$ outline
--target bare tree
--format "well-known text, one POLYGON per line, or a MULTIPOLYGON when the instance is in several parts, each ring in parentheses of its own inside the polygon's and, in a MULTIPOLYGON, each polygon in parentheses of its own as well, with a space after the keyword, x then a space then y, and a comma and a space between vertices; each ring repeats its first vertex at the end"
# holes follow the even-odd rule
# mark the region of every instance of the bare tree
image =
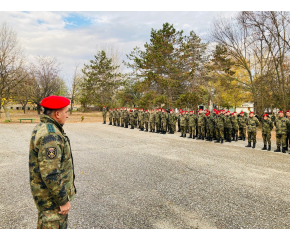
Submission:
MULTIPOLYGON (((24 71, 25 67, 25 62, 24 57, 23 50, 21 46, 16 32, 9 26, 5 23, 3 23, 0 28, 0 100, 3 100, 3 106, 7 119, 11 121, 10 115, 7 106, 11 97, 13 90, 18 84, 24 80, 27 75, 27 71, 24 71)), ((0 105, 0 118, 1 116, 1 103, 0 105)))
POLYGON ((54 94, 58 91, 59 87, 59 77, 58 75, 60 71, 60 65, 55 58, 42 56, 38 56, 36 59, 37 63, 36 64, 32 64, 31 69, 31 79, 32 77, 34 84, 33 91, 31 99, 37 106, 38 115, 39 113, 40 115, 41 108, 40 104, 43 98, 47 97, 54 94))
POLYGON ((82 72, 80 70, 79 72, 79 67, 80 63, 76 63, 75 65, 75 69, 74 73, 73 78, 71 89, 71 101, 70 114, 72 114, 73 109, 73 105, 75 102, 78 96, 81 85, 81 81, 84 77, 82 72))

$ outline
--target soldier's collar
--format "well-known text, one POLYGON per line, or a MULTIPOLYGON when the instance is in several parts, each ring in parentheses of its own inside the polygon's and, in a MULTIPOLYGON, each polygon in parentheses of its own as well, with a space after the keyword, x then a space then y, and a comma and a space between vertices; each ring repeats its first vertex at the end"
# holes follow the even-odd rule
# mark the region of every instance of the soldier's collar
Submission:
POLYGON ((46 123, 51 123, 55 125, 61 132, 62 133, 64 133, 63 126, 63 124, 60 124, 55 120, 47 115, 43 114, 41 114, 40 117, 40 121, 46 123))

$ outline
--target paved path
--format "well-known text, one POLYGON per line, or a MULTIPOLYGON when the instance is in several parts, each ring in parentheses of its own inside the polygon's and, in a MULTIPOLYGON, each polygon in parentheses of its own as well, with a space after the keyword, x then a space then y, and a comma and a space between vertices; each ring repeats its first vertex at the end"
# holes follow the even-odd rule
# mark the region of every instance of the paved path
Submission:
MULTIPOLYGON (((71 140, 75 164, 77 196, 72 203, 72 209, 69 215, 69 228, 258 228, 290 228, 289 214, 290 198, 290 154, 261 151, 262 145, 260 141, 255 149, 243 147, 248 143, 242 141, 220 144, 179 137, 179 133, 172 135, 163 135, 105 125, 98 123, 66 123, 65 130, 71 140)), ((28 151, 31 132, 35 124, 0 124, 0 228, 36 228, 37 213, 29 187, 28 160, 28 151)))

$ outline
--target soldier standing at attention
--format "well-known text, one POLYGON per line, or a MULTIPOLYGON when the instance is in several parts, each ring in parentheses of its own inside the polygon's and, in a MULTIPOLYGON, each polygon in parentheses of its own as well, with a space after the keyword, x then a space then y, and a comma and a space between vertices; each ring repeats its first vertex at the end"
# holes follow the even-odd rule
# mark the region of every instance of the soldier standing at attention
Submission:
POLYGON ((151 109, 151 112, 149 118, 150 128, 150 132, 155 132, 155 116, 154 109, 151 109))
POLYGON ((131 108, 130 113, 129 115, 131 128, 129 129, 134 129, 135 123, 135 119, 134 114, 132 109, 131 108))
POLYGON ((155 117, 156 129, 156 133, 159 133, 160 131, 160 119, 161 121, 160 114, 160 110, 158 107, 155 117))
POLYGON ((106 118, 107 110, 105 106, 103 106, 103 112, 102 110, 103 120, 103 124, 106 124, 106 118))
MULTIPOLYGON (((286 151, 288 151, 288 147, 290 142, 290 125, 288 128, 287 126, 287 131, 286 146, 286 151)), ((286 117, 289 121, 290 123, 290 110, 287 110, 286 113, 286 117)))
POLYGON ((254 113, 252 112, 249 113, 249 119, 248 117, 246 125, 248 126, 247 130, 248 134, 248 145, 245 147, 251 147, 251 141, 253 141, 253 147, 251 148, 255 148, 256 142, 256 136, 257 132, 256 130, 260 123, 256 117, 254 117, 254 113))
POLYGON ((144 113, 142 108, 141 107, 138 118, 139 120, 139 125, 140 131, 144 131, 144 113))
POLYGON ((167 124, 167 119, 168 117, 166 111, 165 113, 165 109, 162 109, 162 112, 160 117, 161 119, 161 134, 166 134, 167 124))
POLYGON ((171 108, 170 113, 168 116, 168 121, 169 125, 168 130, 169 128, 169 134, 174 134, 174 133, 176 130, 176 115, 174 113, 174 109, 172 109, 171 108))
POLYGON ((145 110, 144 117, 144 121, 146 130, 144 131, 148 132, 149 117, 150 113, 149 115, 148 110, 145 110))
POLYGON ((267 150, 267 141, 268 143, 268 151, 272 150, 271 149, 271 132, 273 128, 273 123, 269 117, 268 118, 268 114, 264 114, 263 116, 262 123, 262 134, 264 145, 264 147, 260 150, 267 150))
POLYGON ((120 127, 120 115, 119 108, 117 108, 116 114, 116 118, 117 126, 120 127))
POLYGON ((282 140, 282 153, 286 153, 286 145, 287 131, 288 126, 289 128, 289 124, 290 124, 288 119, 284 117, 284 112, 279 110, 278 117, 275 119, 274 124, 276 128, 276 139, 277 149, 273 151, 276 152, 281 152, 280 146, 282 140))
POLYGON ((206 113, 207 121, 207 135, 208 133, 207 141, 212 141, 213 138, 214 126, 215 128, 214 123, 215 123, 214 120, 213 116, 211 116, 210 112, 208 112, 206 113))
POLYGON ((68 213, 71 207, 70 201, 74 198, 76 191, 74 183, 75 178, 73 160, 69 138, 66 135, 63 129, 65 122, 68 117, 68 107, 70 100, 64 97, 58 96, 50 96, 42 100, 41 105, 44 109, 44 114, 41 115, 40 120, 41 122, 37 124, 32 133, 30 144, 29 157, 29 164, 30 184, 31 190, 38 212, 38 218, 37 229, 67 229, 68 213))
POLYGON ((128 128, 129 118, 129 112, 128 112, 126 107, 124 107, 124 113, 123 111, 124 119, 124 127, 127 128, 128 128))
POLYGON ((183 109, 182 114, 180 117, 180 121, 181 135, 180 137, 186 137, 186 128, 185 130, 186 126, 186 119, 185 112, 183 109))
POLYGON ((204 140, 205 132, 205 121, 206 121, 204 113, 203 115, 203 110, 201 109, 199 109, 198 122, 197 120, 198 124, 198 131, 199 137, 196 139, 200 139, 204 140))
POLYGON ((236 141, 238 141, 238 127, 239 129, 237 114, 236 112, 235 112, 231 114, 232 116, 231 115, 232 128, 233 126, 232 131, 232 135, 233 139, 231 140, 236 141))
POLYGON ((113 112, 112 117, 113 115, 113 121, 115 127, 116 125, 116 113, 115 108, 113 108, 113 112))
POLYGON ((225 138, 227 142, 231 142, 232 134, 232 124, 231 120, 230 111, 227 111, 225 115, 225 121, 224 125, 225 131, 225 138))
POLYGON ((191 138, 195 139, 195 132, 197 117, 194 115, 192 109, 190 112, 188 124, 189 126, 189 134, 190 134, 189 138, 191 138))
POLYGON ((247 118, 248 117, 244 116, 244 112, 242 110, 240 113, 240 117, 238 118, 239 130, 239 135, 240 135, 239 139, 245 141, 246 135, 246 128, 247 118))
POLYGON ((124 116, 123 107, 121 107, 120 110, 119 115, 120 113, 120 120, 121 118, 120 125, 122 127, 124 127, 124 116))
POLYGON ((110 121, 109 125, 112 125, 112 122, 113 114, 110 108, 109 109, 109 123, 110 121))
POLYGON ((216 125, 218 126, 218 130, 216 134, 217 135, 217 139, 215 143, 217 143, 221 142, 221 144, 223 144, 224 136, 224 116, 218 111, 216 111, 217 116, 216 121, 216 125))
POLYGON ((134 108, 134 114, 133 112, 134 118, 134 127, 137 128, 137 124, 138 116, 137 108, 134 108))

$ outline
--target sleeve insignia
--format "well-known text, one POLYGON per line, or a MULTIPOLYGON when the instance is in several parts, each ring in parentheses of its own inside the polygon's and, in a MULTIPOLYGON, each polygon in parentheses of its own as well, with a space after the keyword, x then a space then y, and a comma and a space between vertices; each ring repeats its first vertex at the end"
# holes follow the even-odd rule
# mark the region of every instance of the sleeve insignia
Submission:
POLYGON ((47 157, 51 159, 55 158, 57 154, 57 149, 54 147, 50 147, 52 148, 47 148, 46 151, 47 157))

